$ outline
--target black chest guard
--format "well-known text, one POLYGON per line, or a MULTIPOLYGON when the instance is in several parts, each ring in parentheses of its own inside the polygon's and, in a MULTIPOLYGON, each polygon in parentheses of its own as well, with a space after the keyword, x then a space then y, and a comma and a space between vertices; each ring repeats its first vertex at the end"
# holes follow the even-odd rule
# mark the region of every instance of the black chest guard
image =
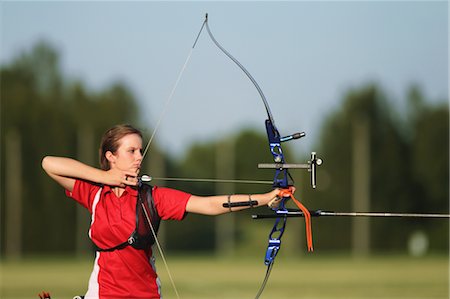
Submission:
POLYGON ((120 244, 114 247, 105 249, 96 246, 96 251, 110 251, 119 250, 131 245, 134 249, 149 249, 155 242, 155 240, 152 231, 152 227, 155 234, 157 234, 161 219, 157 212, 152 195, 152 186, 142 183, 138 190, 138 196, 136 204, 136 228, 127 240, 120 244), (150 226, 149 221, 150 221, 152 226, 150 226))

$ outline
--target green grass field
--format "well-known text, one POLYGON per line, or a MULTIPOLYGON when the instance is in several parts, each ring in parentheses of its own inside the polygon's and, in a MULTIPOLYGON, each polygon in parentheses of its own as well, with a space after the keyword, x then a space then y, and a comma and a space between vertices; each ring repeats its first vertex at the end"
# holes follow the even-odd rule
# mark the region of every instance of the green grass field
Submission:
MULTIPOLYGON (((324 256, 311 254, 296 258, 278 257, 271 276, 261 299, 277 298, 307 298, 311 299, 336 298, 442 298, 449 299, 449 256, 437 256, 422 258, 415 258, 404 256, 373 257, 366 259, 355 259, 348 257, 324 256)), ((183 256, 168 256, 168 262, 181 298, 184 299, 221 298, 253 298, 258 290, 265 273, 265 267, 260 257, 253 257, 233 259, 227 259, 202 256, 195 257, 183 256)), ((1 298, 37 298, 40 291, 49 291, 54 299, 70 298, 78 294, 84 294, 92 264, 90 259, 37 258, 18 261, 2 261, 1 266, 1 298)), ((176 298, 172 289, 162 262, 158 260, 157 266, 163 283, 164 299, 176 298)))

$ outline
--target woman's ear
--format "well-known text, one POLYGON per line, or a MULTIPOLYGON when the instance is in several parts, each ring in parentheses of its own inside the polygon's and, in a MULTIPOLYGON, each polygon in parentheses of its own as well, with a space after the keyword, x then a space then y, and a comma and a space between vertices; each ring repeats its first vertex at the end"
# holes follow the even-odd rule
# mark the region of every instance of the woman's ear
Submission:
POLYGON ((107 151, 105 154, 106 159, 111 163, 115 162, 116 158, 114 154, 110 151, 107 151))

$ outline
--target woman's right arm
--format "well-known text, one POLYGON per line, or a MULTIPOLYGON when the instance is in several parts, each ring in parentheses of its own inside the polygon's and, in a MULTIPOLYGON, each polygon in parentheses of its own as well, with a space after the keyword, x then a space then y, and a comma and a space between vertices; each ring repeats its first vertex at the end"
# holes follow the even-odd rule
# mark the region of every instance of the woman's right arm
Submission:
POLYGON ((137 185, 136 174, 134 173, 112 169, 106 171, 87 165, 74 159, 62 157, 47 156, 42 159, 42 167, 50 177, 67 190, 72 191, 75 183, 76 179, 80 179, 103 184, 114 186, 137 185))

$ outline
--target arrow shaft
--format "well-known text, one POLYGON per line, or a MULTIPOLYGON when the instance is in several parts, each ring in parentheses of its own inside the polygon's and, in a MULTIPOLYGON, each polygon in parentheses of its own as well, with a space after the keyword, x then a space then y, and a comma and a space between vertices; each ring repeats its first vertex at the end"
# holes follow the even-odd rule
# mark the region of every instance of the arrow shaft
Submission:
POLYGON ((270 185, 274 183, 272 181, 256 180, 250 180, 228 179, 221 179, 199 178, 186 178, 166 177, 151 177, 151 180, 160 181, 174 181, 195 182, 200 182, 221 183, 230 183, 251 184, 268 184, 270 185))
POLYGON ((450 214, 416 213, 399 213, 377 212, 321 212, 320 216, 353 217, 395 217, 418 218, 450 218, 450 214))
MULTIPOLYGON (((340 212, 328 211, 317 210, 313 211, 309 211, 312 217, 369 217, 406 218, 450 218, 450 214, 428 213, 401 213, 379 212, 340 212)), ((279 213, 260 215, 252 215, 252 219, 267 219, 283 217, 304 217, 303 212, 295 210, 290 210, 290 211, 279 213)))

